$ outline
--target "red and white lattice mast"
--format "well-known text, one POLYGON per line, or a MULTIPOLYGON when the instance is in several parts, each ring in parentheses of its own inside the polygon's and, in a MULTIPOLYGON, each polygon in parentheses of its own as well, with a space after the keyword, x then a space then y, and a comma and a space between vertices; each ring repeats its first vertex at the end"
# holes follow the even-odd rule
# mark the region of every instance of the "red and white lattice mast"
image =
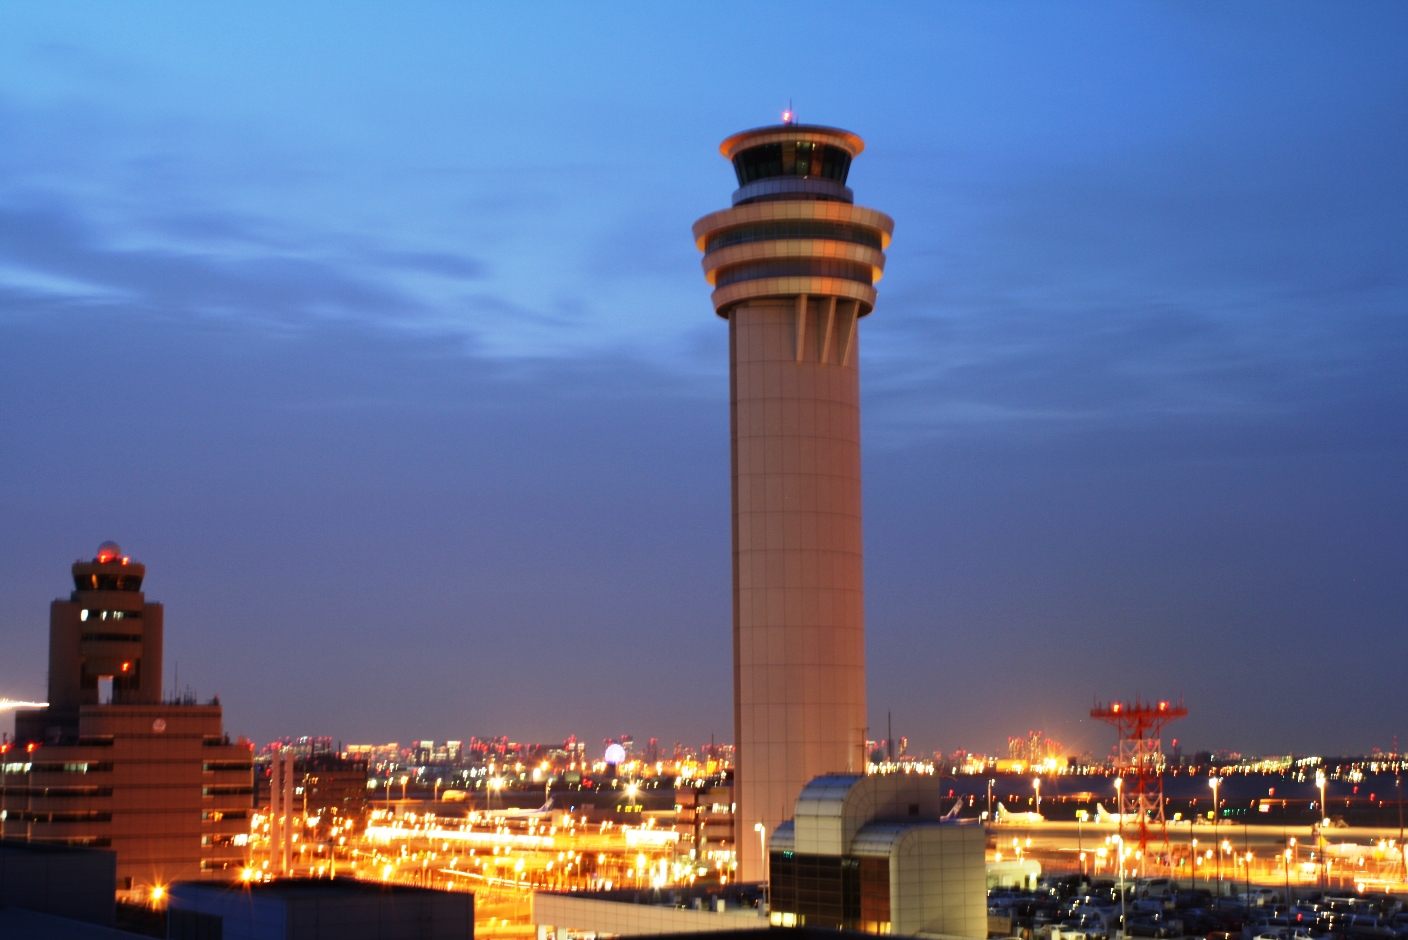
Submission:
POLYGON ((1171 864, 1162 782, 1164 759, 1161 748, 1161 732, 1166 724, 1188 715, 1181 698, 1176 703, 1168 701, 1144 702, 1136 696, 1133 702, 1097 703, 1090 713, 1091 717, 1105 721, 1115 726, 1120 737, 1116 768, 1120 784, 1118 788, 1120 851, 1124 851, 1125 819, 1138 818, 1140 858, 1147 858, 1150 828, 1156 826, 1163 843, 1163 856, 1166 863, 1171 864))

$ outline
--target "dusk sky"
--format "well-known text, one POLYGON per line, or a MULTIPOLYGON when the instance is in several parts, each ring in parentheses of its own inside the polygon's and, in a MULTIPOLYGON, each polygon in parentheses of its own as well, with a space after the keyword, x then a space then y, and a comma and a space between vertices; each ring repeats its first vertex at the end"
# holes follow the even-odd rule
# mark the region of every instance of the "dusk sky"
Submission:
POLYGON ((868 142, 849 175, 857 199, 897 222, 877 308, 861 332, 870 736, 883 737, 887 710, 918 750, 1004 750, 1006 737, 1035 729, 1103 756, 1115 737, 1087 717, 1093 698, 1184 695, 1190 716, 1170 731, 1188 749, 1360 754, 1408 733, 1408 5, 1384 4, 744 4, 472 7, 460 4, 29 5, 0 11, 0 697, 44 697, 49 602, 71 590, 67 566, 111 538, 148 567, 148 598, 166 603, 166 681, 222 698, 228 730, 257 739, 313 733, 361 743, 498 734, 534 742, 628 734, 690 744, 732 738, 727 328, 713 313, 689 227, 737 186, 716 146, 733 131, 775 122, 790 100, 802 121, 852 129, 868 142))

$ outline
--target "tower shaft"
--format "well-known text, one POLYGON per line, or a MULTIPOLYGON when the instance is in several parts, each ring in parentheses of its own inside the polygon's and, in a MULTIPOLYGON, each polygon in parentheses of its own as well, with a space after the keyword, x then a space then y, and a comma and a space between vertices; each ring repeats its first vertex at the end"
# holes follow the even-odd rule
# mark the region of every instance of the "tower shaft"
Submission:
POLYGON ((853 338, 849 339, 850 363, 842 366, 837 348, 826 362, 819 359, 828 317, 836 334, 832 301, 794 301, 752 301, 734 308, 730 316, 733 519, 736 794, 740 810, 739 841, 745 879, 762 877, 749 865, 757 837, 747 838, 759 821, 769 833, 788 817, 803 786, 822 773, 863 770, 866 719, 858 373, 853 338), (805 359, 795 360, 799 322, 805 359))

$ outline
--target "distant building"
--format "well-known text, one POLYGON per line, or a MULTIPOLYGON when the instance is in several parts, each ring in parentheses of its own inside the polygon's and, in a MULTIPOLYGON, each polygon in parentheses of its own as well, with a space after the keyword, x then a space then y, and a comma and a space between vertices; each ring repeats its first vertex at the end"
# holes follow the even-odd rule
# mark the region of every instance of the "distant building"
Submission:
POLYGON ((349 758, 366 762, 370 770, 374 771, 391 768, 399 762, 400 748, 399 743, 392 742, 384 745, 362 744, 349 744, 343 754, 349 758))
POLYGON ((679 848, 683 852, 692 852, 692 857, 702 862, 733 852, 735 847, 735 817, 731 774, 729 779, 707 778, 695 781, 685 780, 675 790, 676 814, 675 830, 680 834, 679 848))
POLYGON ((931 775, 895 774, 891 775, 825 775, 812 780, 797 799, 794 818, 780 825, 769 838, 770 919, 774 925, 853 929, 872 933, 910 935, 922 933, 977 938, 987 937, 985 849, 985 830, 975 821, 942 820, 940 783, 931 775))
POLYGON ((197 704, 193 698, 163 702, 161 687, 163 625, 161 604, 147 603, 141 589, 146 567, 125 557, 114 543, 103 543, 95 559, 73 564, 74 592, 51 605, 49 707, 16 712, 16 740, 0 758, 0 837, 63 845, 111 848, 116 854, 117 889, 142 891, 180 879, 230 876, 245 864, 253 798, 252 747, 244 742, 231 743, 223 731, 219 701, 197 704))
MULTIPOLYGON (((309 827, 300 831, 300 840, 317 843, 329 841, 336 842, 338 836, 351 835, 351 830, 359 829, 365 824, 368 796, 368 766, 364 760, 347 758, 331 753, 320 753, 313 756, 295 759, 294 768, 292 813, 296 819, 307 820, 309 827)), ((254 805, 266 812, 271 805, 270 787, 272 762, 259 768, 255 777, 256 789, 254 805)))
POLYGON ((467 892, 450 892, 345 879, 283 879, 233 888, 227 885, 184 883, 172 886, 169 893, 167 937, 171 940, 211 940, 215 938, 250 940, 376 940, 416 937, 420 940, 472 940, 474 933, 474 895, 467 892))
POLYGON ((260 757, 291 751, 299 758, 306 758, 311 756, 336 753, 333 738, 326 736, 301 736, 297 737, 283 737, 270 742, 260 751, 260 757))
POLYGON ((1033 730, 1025 737, 1008 737, 1008 760, 1029 765, 1040 764, 1048 760, 1058 760, 1064 756, 1064 747, 1057 741, 1047 738, 1041 730, 1033 730))

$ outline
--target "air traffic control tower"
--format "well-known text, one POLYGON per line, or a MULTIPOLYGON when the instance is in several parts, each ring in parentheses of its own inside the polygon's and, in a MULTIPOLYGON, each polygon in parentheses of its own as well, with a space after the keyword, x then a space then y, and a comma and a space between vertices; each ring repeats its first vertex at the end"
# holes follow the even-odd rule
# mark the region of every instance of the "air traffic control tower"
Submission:
POLYGON ((757 824, 768 834, 790 816, 803 786, 824 773, 864 773, 866 728, 858 354, 858 323, 873 310, 894 222, 883 213, 855 205, 846 183, 851 162, 865 146, 859 136, 834 128, 787 123, 734 134, 719 149, 734 164, 739 186, 732 196, 732 208, 706 215, 692 227, 716 312, 729 324, 733 519, 733 629, 737 844, 743 881, 766 877, 757 824))

